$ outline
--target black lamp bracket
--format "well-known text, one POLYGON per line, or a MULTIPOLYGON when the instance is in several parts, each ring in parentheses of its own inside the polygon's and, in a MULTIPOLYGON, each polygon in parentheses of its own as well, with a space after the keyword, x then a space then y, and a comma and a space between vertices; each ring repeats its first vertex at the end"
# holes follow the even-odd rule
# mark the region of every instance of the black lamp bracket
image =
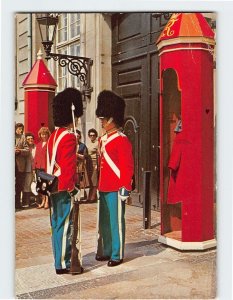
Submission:
POLYGON ((59 66, 63 67, 67 67, 69 72, 73 75, 78 77, 83 86, 82 91, 84 95, 89 97, 90 96, 93 89, 90 85, 90 68, 93 64, 93 60, 89 58, 84 57, 74 56, 62 54, 53 53, 49 52, 48 54, 46 51, 46 58, 47 60, 53 57, 54 61, 58 61, 59 66))

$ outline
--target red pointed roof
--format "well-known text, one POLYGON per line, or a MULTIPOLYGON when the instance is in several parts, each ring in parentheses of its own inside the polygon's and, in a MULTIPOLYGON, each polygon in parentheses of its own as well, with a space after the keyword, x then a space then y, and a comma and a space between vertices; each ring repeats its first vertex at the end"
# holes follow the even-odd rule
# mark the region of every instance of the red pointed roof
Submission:
POLYGON ((198 37, 210 39, 214 39, 214 33, 204 17, 201 13, 174 13, 171 17, 168 22, 158 39, 156 43, 157 44, 164 40, 179 38, 184 37, 189 37, 194 38, 198 37))
POLYGON ((27 75, 22 84, 23 86, 28 85, 32 86, 33 85, 45 85, 57 87, 57 84, 55 80, 52 76, 50 72, 42 59, 42 55, 38 54, 38 58, 36 62, 34 64, 31 70, 27 75))

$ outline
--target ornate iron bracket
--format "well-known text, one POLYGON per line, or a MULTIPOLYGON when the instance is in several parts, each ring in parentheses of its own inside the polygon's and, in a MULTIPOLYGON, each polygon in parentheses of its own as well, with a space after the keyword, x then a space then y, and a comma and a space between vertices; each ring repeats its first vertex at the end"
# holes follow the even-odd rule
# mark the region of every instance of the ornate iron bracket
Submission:
POLYGON ((36 18, 38 22, 42 42, 46 55, 45 59, 49 60, 52 57, 56 62, 57 60, 61 67, 68 67, 68 72, 77 77, 82 85, 81 89, 84 96, 84 101, 86 96, 90 97, 91 93, 93 89, 90 86, 90 67, 93 63, 93 60, 89 58, 62 54, 51 53, 51 50, 55 36, 58 23, 58 14, 44 13, 46 14, 37 14, 36 18))
POLYGON ((62 54, 51 53, 51 48, 53 44, 53 42, 47 41, 46 42, 42 42, 44 49, 46 53, 46 57, 44 57, 48 60, 52 58, 55 60, 53 61, 58 61, 59 66, 68 68, 68 72, 75 76, 77 76, 79 80, 82 84, 82 92, 85 96, 90 97, 93 90, 93 89, 90 85, 90 66, 93 65, 93 60, 89 58, 84 57, 74 56, 62 54))
POLYGON ((56 61, 58 61, 60 67, 67 67, 69 72, 73 75, 78 77, 83 86, 82 91, 84 95, 90 97, 91 93, 93 89, 90 85, 90 66, 93 65, 93 60, 89 58, 67 55, 63 54, 49 53, 49 56, 46 57, 46 59, 50 59, 51 57, 56 61))

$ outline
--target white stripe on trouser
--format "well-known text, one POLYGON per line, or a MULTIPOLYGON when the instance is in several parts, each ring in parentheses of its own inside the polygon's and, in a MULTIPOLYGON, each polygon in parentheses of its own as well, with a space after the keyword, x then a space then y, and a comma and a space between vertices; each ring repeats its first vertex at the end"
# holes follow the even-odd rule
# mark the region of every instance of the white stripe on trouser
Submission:
POLYGON ((69 226, 70 218, 70 214, 73 207, 73 201, 71 201, 70 207, 70 211, 66 218, 64 226, 64 228, 62 240, 62 245, 61 262, 62 268, 65 269, 66 267, 65 261, 65 257, 67 246, 67 233, 69 226))
POLYGON ((96 239, 95 250, 96 248, 98 253, 98 248, 99 232, 99 226, 100 226, 99 222, 99 218, 100 204, 100 199, 101 198, 97 197, 97 214, 96 229, 96 239))
POLYGON ((123 243, 122 228, 122 205, 121 200, 119 196, 119 192, 118 195, 118 219, 119 235, 120 247, 120 251, 119 256, 120 254, 120 259, 124 258, 122 257, 123 253, 122 254, 123 250, 123 246, 124 247, 123 243))
POLYGON ((79 256, 79 260, 82 266, 82 257, 81 252, 82 254, 81 248, 82 244, 81 237, 81 217, 80 208, 79 206, 78 219, 78 227, 77 238, 79 242, 78 247, 79 251, 78 256, 79 256))

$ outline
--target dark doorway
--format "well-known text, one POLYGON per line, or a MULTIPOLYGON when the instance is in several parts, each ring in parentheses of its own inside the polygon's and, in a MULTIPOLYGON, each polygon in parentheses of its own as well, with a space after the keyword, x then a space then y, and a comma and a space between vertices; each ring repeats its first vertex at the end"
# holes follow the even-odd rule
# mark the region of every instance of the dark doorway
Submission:
POLYGON ((133 151, 135 163, 135 178, 136 188, 132 195, 133 205, 142 206, 143 184, 143 171, 151 171, 151 209, 160 210, 159 189, 159 91, 158 52, 155 44, 158 37, 164 24, 161 24, 161 19, 154 19, 151 13, 117 13, 112 15, 112 80, 113 90, 123 96, 126 102, 126 119, 124 131, 131 141, 133 145, 133 151))
POLYGON ((164 70, 162 74, 162 120, 163 148, 163 165, 160 167, 163 168, 163 205, 161 211, 163 222, 163 234, 170 233, 169 237, 172 237, 176 239, 181 239, 181 203, 171 204, 167 204, 167 197, 170 177, 171 175, 168 166, 173 144, 176 135, 175 130, 177 126, 178 121, 181 120, 181 92, 178 86, 178 77, 176 72, 173 68, 169 68, 164 70))

